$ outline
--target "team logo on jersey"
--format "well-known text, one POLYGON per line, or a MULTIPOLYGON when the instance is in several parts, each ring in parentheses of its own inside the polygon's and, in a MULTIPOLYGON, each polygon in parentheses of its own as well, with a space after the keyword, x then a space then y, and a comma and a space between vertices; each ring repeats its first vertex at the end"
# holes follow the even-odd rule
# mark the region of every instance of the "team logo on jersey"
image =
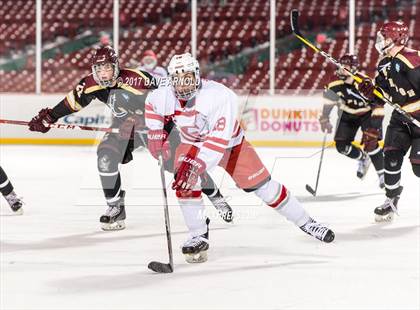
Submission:
POLYGON ((125 116, 129 113, 126 110, 121 107, 116 106, 116 95, 117 94, 113 93, 111 94, 110 94, 109 98, 106 104, 107 105, 109 106, 112 112, 112 113, 115 117, 120 118, 125 116))
POLYGON ((350 89, 347 88, 346 90, 348 95, 351 95, 359 99, 364 102, 364 98, 360 96, 360 95, 354 92, 350 89))
POLYGON ((379 66, 379 71, 383 71, 382 72, 385 76, 387 72, 386 72, 391 66, 391 62, 389 62, 387 63, 379 66))

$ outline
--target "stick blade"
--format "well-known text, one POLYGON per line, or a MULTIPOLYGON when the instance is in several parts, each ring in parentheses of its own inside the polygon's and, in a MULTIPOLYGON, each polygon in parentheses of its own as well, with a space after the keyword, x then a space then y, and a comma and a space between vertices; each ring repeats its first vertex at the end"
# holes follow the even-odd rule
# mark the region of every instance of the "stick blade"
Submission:
POLYGON ((173 271, 172 265, 153 261, 148 264, 148 268, 153 271, 157 273, 172 273, 173 271))
POLYGON ((292 9, 290 13, 290 20, 292 31, 296 34, 300 35, 299 26, 298 28, 298 23, 299 11, 296 9, 292 9))
POLYGON ((307 184, 306 185, 306 190, 311 194, 314 196, 316 196, 316 191, 312 189, 312 187, 307 184))

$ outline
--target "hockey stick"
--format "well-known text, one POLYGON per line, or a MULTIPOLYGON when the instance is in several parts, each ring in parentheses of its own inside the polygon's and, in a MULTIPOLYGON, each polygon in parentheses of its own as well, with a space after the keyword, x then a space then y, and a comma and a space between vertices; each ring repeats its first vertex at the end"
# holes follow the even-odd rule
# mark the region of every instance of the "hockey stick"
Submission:
MULTIPOLYGON (((113 128, 95 127, 79 125, 67 124, 53 123, 55 124, 48 124, 44 123, 44 126, 49 128, 58 129, 70 129, 77 130, 96 131, 114 133, 119 133, 119 129, 117 128, 113 128)), ((13 120, 4 119, 0 119, 0 124, 6 124, 19 125, 28 126, 29 122, 25 121, 13 120)), ((145 133, 148 131, 144 130, 139 130, 135 132, 141 133, 145 133)))
POLYGON ((153 261, 148 264, 148 268, 155 272, 160 273, 171 273, 174 271, 173 258, 172 243, 171 238, 170 223, 168 205, 166 186, 164 164, 162 155, 159 155, 159 160, 160 172, 162 184, 162 189, 164 201, 164 210, 165 224, 167 241, 169 258, 169 263, 167 264, 155 261, 153 261))
POLYGON ((326 132, 324 136, 322 146, 320 160, 317 175, 315 190, 310 186, 311 185, 306 184, 306 190, 314 196, 316 196, 316 193, 318 188, 320 173, 322 165, 324 153, 326 142, 326 138, 328 133, 326 132))
MULTIPOLYGON (((352 78, 357 82, 355 83, 360 83, 363 81, 362 78, 356 75, 359 72, 353 72, 348 69, 341 64, 337 60, 327 53, 322 50, 318 48, 314 45, 302 35, 299 29, 298 23, 299 11, 293 8, 290 15, 291 19, 291 26, 293 34, 300 40, 305 44, 311 48, 317 53, 319 53, 325 58, 341 69, 345 71, 350 74, 352 78)), ((404 110, 403 110, 401 106, 391 101, 387 98, 375 87, 374 92, 373 90, 374 95, 390 105, 398 112, 404 116, 408 120, 418 127, 420 127, 420 121, 417 120, 411 115, 404 110)))

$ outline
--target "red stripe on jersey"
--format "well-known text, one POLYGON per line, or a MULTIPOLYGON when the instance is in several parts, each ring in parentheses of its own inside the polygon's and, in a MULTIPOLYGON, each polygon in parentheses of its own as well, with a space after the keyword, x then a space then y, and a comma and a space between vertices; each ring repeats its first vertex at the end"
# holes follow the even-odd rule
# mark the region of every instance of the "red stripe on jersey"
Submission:
POLYGON ((164 117, 161 116, 157 114, 149 113, 145 113, 145 117, 149 119, 154 119, 159 121, 164 122, 164 117))
POLYGON ((269 204, 270 207, 275 208, 276 208, 286 199, 287 195, 287 188, 286 190, 285 186, 281 185, 282 188, 281 189, 280 194, 278 199, 276 199, 273 203, 269 204))
POLYGON ((193 142, 195 142, 193 143, 200 141, 196 139, 198 138, 197 137, 190 135, 186 133, 181 130, 182 131, 179 131, 182 137, 188 141, 193 142))
POLYGON ((177 190, 176 193, 177 198, 182 199, 186 199, 201 198, 201 190, 186 190, 188 191, 182 190, 177 190))
POLYGON ((198 113, 198 112, 194 110, 192 111, 182 111, 176 110, 175 113, 176 117, 177 115, 181 116, 185 116, 188 117, 197 115, 198 113))
POLYGON ((207 137, 206 141, 207 140, 210 140, 223 145, 228 145, 229 143, 229 141, 227 140, 215 137, 207 137))
POLYGON ((208 142, 205 142, 203 145, 203 147, 207 147, 207 148, 212 150, 215 151, 222 153, 226 152, 224 151, 226 150, 220 147, 215 145, 208 142))
POLYGON ((148 111, 152 111, 153 112, 154 111, 152 106, 150 104, 146 104, 145 106, 145 110, 148 111))

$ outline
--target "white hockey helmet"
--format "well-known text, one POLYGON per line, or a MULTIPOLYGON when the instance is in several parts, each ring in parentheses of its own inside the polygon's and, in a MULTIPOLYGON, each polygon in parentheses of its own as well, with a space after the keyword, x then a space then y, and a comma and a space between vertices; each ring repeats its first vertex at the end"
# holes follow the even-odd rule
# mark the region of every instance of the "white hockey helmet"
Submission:
POLYGON ((168 72, 171 79, 171 84, 174 90, 175 94, 178 99, 185 100, 190 100, 195 96, 197 91, 201 84, 200 76, 199 65, 198 61, 189 53, 183 53, 185 54, 175 55, 172 57, 168 66, 168 72), (185 73, 194 73, 194 81, 187 78, 184 78, 185 73))

